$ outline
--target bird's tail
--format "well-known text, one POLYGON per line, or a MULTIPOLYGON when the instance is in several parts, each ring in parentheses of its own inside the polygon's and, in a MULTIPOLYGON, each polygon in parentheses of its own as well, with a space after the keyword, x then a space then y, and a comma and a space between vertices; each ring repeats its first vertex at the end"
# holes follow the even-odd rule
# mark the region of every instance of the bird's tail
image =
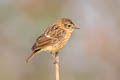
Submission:
POLYGON ((38 54, 41 50, 36 50, 38 51, 34 51, 26 60, 27 63, 30 62, 33 57, 38 54))

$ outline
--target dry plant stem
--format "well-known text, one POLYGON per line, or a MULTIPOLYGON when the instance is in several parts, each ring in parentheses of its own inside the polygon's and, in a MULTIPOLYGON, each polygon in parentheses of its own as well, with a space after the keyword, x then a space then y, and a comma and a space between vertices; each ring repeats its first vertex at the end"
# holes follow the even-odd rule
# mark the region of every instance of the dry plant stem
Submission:
POLYGON ((58 52, 56 52, 55 57, 55 61, 56 73, 56 80, 60 80, 59 75, 59 57, 58 52))

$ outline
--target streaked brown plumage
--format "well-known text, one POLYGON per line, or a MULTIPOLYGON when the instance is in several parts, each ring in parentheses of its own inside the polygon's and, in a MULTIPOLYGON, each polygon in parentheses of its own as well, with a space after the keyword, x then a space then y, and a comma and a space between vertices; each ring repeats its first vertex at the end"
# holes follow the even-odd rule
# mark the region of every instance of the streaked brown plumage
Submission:
POLYGON ((28 57, 26 61, 29 62, 32 58, 34 56, 39 53, 43 51, 46 51, 52 53, 58 52, 61 48, 63 48, 65 44, 66 44, 70 37, 72 32, 74 29, 79 29, 75 27, 75 25, 70 19, 66 18, 61 18, 63 19, 58 20, 56 24, 50 25, 40 37, 38 37, 35 43, 32 48, 33 53, 32 54, 30 57, 28 57))

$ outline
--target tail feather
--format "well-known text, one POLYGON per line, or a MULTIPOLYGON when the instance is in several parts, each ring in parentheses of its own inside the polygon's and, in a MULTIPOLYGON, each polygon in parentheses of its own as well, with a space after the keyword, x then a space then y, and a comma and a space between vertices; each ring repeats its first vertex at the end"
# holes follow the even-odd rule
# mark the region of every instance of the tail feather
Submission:
POLYGON ((33 57, 37 55, 40 51, 40 49, 35 51, 26 59, 27 64, 29 62, 30 62, 33 57))

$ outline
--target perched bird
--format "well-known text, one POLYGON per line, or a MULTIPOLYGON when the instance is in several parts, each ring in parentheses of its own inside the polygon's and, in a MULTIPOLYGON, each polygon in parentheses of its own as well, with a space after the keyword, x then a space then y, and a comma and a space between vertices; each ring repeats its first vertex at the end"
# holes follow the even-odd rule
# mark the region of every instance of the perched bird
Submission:
POLYGON ((39 37, 37 39, 35 43, 32 48, 33 53, 27 58, 26 62, 29 62, 32 58, 34 56, 39 53, 43 51, 51 53, 52 56, 54 56, 53 53, 55 53, 59 52, 60 49, 64 47, 64 46, 68 41, 70 37, 72 32, 73 32, 74 29, 80 29, 75 26, 75 25, 70 19, 66 18, 61 18, 61 19, 56 22, 56 23, 49 26, 48 27, 43 34, 39 37))

